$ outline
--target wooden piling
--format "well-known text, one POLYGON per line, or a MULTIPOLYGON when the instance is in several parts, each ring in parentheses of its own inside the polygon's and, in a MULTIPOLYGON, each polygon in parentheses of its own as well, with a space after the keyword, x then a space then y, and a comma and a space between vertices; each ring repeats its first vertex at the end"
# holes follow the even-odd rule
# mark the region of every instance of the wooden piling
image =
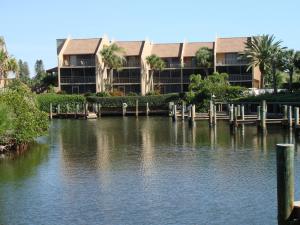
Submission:
POLYGON ((213 110, 213 124, 216 125, 217 123, 217 107, 218 106, 214 105, 213 110))
POLYGON ((261 119, 261 115, 260 117, 261 113, 261 106, 257 106, 257 120, 260 121, 261 119))
POLYGON ((149 116, 149 110, 150 112, 149 107, 149 103, 147 101, 146 106, 146 116, 149 116))
POLYGON ((97 116, 100 117, 101 117, 101 104, 99 103, 97 103, 97 116))
POLYGON ((172 118, 174 122, 177 120, 177 107, 175 103, 173 106, 173 111, 172 118))
POLYGON ((287 113, 288 115, 287 110, 288 109, 287 105, 284 105, 283 108, 283 119, 287 119, 287 113))
POLYGON ((293 123, 292 118, 292 106, 288 106, 288 127, 291 128, 292 128, 292 121, 293 123))
POLYGON ((237 105, 237 116, 240 117, 241 115, 241 106, 239 105, 237 105))
POLYGON ((124 103, 122 105, 122 113, 123 117, 126 116, 126 111, 127 105, 128 104, 124 103))
POLYGON ((243 120, 244 122, 245 118, 245 112, 244 105, 242 105, 241 108, 241 120, 243 120))
POLYGON ((264 99, 261 104, 261 108, 260 110, 261 114, 260 116, 261 120, 260 121, 260 126, 262 130, 263 128, 263 131, 266 127, 266 102, 264 99))
POLYGON ((237 127, 238 125, 237 121, 238 115, 238 107, 236 107, 238 106, 234 107, 234 127, 237 127))
POLYGON ((50 103, 49 114, 50 119, 52 120, 53 116, 52 111, 52 103, 50 103))
POLYGON ((234 119, 234 107, 232 103, 230 106, 229 104, 229 111, 230 123, 233 123, 234 119))
POLYGON ((294 144, 277 144, 276 148, 277 168, 277 191, 278 213, 278 225, 286 225, 288 220, 289 220, 293 210, 294 204, 294 144))
POLYGON ((185 103, 186 102, 182 101, 182 108, 181 112, 182 116, 182 120, 186 119, 185 118, 185 103))
POLYGON ((87 120, 88 114, 88 103, 85 103, 84 106, 84 111, 85 117, 87 120))
POLYGON ((295 107, 294 110, 294 126, 296 129, 299 125, 299 107, 295 107))
POLYGON ((138 100, 136 100, 136 107, 135 114, 138 118, 139 111, 137 110, 139 110, 138 105, 138 100))
POLYGON ((66 113, 69 114, 69 104, 67 102, 66 107, 66 113))
POLYGON ((212 125, 213 123, 213 102, 214 101, 210 100, 209 107, 209 125, 212 125))

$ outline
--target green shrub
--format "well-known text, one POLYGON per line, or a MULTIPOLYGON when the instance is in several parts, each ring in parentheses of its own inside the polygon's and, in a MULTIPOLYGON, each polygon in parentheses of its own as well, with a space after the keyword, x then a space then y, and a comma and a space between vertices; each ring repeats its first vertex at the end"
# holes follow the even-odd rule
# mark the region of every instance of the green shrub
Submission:
POLYGON ((111 95, 107 92, 99 92, 95 95, 98 97, 108 97, 111 95))
POLYGON ((126 95, 129 96, 138 96, 138 94, 134 92, 130 92, 126 95))
POLYGON ((134 107, 137 99, 139 102, 139 106, 146 106, 147 101, 150 107, 157 107, 166 108, 168 107, 168 103, 172 101, 179 101, 179 95, 177 94, 164 94, 166 95, 152 96, 131 96, 111 97, 98 97, 92 96, 87 98, 87 101, 93 103, 100 103, 102 107, 122 107, 122 103, 127 103, 128 107, 134 107))
POLYGON ((2 105, 2 109, 3 113, 10 117, 6 119, 5 131, 2 131, 2 135, 0 139, 2 144, 6 144, 8 139, 9 143, 16 144, 26 143, 33 140, 37 137, 45 134, 48 128, 48 115, 45 113, 39 110, 35 95, 31 92, 27 86, 18 80, 14 80, 10 85, 7 90, 0 94, 0 105, 2 105))
POLYGON ((84 102, 85 104, 85 97, 81 95, 67 95, 47 93, 48 94, 43 94, 37 95, 37 99, 39 106, 40 110, 44 111, 45 112, 49 112, 50 107, 50 103, 52 103, 53 111, 58 107, 56 106, 60 105, 60 110, 62 113, 67 112, 67 104, 69 105, 69 109, 74 112, 76 109, 76 104, 80 104, 81 106, 84 102))

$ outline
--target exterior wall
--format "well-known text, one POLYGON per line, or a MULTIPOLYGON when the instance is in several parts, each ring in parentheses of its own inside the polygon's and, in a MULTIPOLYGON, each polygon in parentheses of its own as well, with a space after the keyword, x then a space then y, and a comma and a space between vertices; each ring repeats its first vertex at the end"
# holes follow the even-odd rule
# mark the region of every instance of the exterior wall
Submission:
POLYGON ((259 67, 254 67, 252 72, 253 76, 252 87, 255 88, 260 88, 261 86, 261 73, 259 69, 259 67))
POLYGON ((61 85, 60 68, 62 67, 63 63, 63 54, 70 40, 70 38, 67 38, 64 43, 59 52, 58 53, 58 90, 61 91, 61 85))
POLYGON ((145 40, 145 43, 144 41, 141 57, 141 94, 144 95, 150 91, 150 77, 149 70, 150 70, 149 66, 146 61, 146 58, 151 55, 152 48, 152 44, 149 40, 145 40))

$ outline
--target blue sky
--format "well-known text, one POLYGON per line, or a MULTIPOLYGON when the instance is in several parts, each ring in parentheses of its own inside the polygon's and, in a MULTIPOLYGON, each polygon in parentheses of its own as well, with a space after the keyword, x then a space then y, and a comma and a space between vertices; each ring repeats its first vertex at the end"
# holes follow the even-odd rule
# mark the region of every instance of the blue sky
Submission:
POLYGON ((300 0, 273 1, 269 0, 212 0, 208 1, 198 0, 187 0, 183 1, 169 0, 150 0, 146 1, 140 0, 103 0, 51 0, 47 1, 35 0, 18 1, 12 0, 0 0, 0 36, 4 36, 9 52, 17 58, 28 62, 31 70, 31 75, 34 75, 33 66, 36 59, 43 59, 46 69, 57 65, 56 52, 56 39, 70 36, 74 38, 80 38, 99 37, 105 34, 116 40, 141 40, 147 38, 155 42, 209 41, 213 41, 216 35, 220 37, 243 36, 263 34, 274 34, 279 39, 283 41, 285 46, 300 50, 300 39, 299 18, 300 0))

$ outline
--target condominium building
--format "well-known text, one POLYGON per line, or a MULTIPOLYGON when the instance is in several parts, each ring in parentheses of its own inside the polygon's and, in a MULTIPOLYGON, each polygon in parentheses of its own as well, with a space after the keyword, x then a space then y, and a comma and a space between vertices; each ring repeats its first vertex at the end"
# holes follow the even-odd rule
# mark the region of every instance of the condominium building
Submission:
POLYGON ((250 37, 227 38, 217 38, 212 42, 193 42, 171 43, 153 43, 148 40, 138 41, 111 41, 106 37, 101 38, 83 39, 72 39, 70 38, 57 40, 59 89, 68 93, 72 93, 101 92, 107 90, 108 81, 113 90, 117 90, 127 94, 131 92, 139 93, 143 95, 150 91, 150 68, 146 61, 147 56, 154 54, 158 56, 165 61, 165 69, 154 73, 153 79, 154 87, 160 90, 160 93, 183 92, 188 90, 190 74, 205 74, 204 69, 197 66, 195 55, 198 49, 202 47, 207 47, 213 52, 214 60, 211 68, 209 68, 209 74, 216 72, 224 72, 229 74, 229 80, 231 84, 240 85, 246 87, 259 87, 260 83, 260 74, 258 68, 252 68, 248 71, 248 62, 240 58, 240 54, 244 52, 245 48, 245 43, 250 40, 250 37), (108 68, 105 67, 100 52, 104 47, 113 43, 116 44, 124 50, 124 56, 126 60, 121 70, 113 70, 113 75, 112 79, 108 79, 108 68))

